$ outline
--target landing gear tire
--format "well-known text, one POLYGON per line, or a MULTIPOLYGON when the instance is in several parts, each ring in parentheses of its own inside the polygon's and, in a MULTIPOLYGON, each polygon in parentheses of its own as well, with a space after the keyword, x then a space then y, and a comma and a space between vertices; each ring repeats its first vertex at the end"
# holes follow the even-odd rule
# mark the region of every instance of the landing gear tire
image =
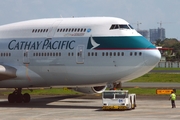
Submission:
POLYGON ((17 94, 15 95, 16 101, 16 103, 22 103, 23 102, 23 98, 22 94, 17 94))
POLYGON ((29 103, 30 101, 30 95, 28 93, 22 94, 24 95, 21 94, 22 90, 21 88, 17 88, 19 89, 14 89, 16 90, 12 93, 8 95, 8 102, 11 103, 16 103, 14 102, 19 103, 25 102, 23 103, 29 103))
POLYGON ((8 99, 9 103, 14 103, 15 101, 15 95, 12 93, 8 95, 8 99))
POLYGON ((24 103, 29 103, 30 101, 30 95, 27 93, 26 92, 23 96, 23 99, 24 103))

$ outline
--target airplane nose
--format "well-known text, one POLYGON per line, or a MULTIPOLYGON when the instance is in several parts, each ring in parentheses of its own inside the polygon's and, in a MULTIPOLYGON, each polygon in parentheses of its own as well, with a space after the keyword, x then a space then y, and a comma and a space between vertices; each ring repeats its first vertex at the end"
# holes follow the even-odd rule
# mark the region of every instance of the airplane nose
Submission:
POLYGON ((144 57, 145 65, 155 67, 160 60, 161 59, 161 55, 158 49, 153 49, 155 50, 149 50, 145 52, 144 57))

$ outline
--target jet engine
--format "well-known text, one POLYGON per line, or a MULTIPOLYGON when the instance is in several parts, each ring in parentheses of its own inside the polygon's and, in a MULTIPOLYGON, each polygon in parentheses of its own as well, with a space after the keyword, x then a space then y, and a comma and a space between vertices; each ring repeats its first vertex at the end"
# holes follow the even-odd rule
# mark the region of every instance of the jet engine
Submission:
POLYGON ((13 67, 6 65, 0 65, 0 74, 1 78, 0 76, 0 82, 2 80, 6 80, 12 78, 16 78, 17 77, 16 74, 17 69, 13 67))
POLYGON ((108 87, 106 86, 96 86, 94 87, 79 87, 73 88, 73 90, 84 93, 89 94, 101 93, 108 87))

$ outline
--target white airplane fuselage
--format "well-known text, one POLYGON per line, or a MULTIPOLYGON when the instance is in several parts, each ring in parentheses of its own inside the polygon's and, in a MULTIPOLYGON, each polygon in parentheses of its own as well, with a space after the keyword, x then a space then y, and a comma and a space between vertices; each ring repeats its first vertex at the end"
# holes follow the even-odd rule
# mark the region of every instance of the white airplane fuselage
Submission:
POLYGON ((0 76, 4 76, 0 80, 0 88, 24 88, 29 87, 66 86, 70 87, 83 86, 97 86, 115 82, 121 82, 128 81, 143 75, 148 72, 153 68, 154 68, 159 61, 161 56, 158 50, 146 39, 138 33, 124 20, 119 18, 105 17, 89 17, 85 18, 61 18, 45 19, 33 20, 9 24, 0 26, 0 76))

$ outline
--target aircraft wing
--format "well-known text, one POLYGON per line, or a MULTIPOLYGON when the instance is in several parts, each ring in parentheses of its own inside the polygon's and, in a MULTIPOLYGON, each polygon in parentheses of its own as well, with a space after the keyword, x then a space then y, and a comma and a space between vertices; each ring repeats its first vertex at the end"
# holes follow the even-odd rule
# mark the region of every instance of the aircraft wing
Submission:
POLYGON ((9 79, 14 78, 18 77, 16 75, 16 73, 17 69, 13 67, 6 65, 4 65, 0 64, 0 81, 9 79))

